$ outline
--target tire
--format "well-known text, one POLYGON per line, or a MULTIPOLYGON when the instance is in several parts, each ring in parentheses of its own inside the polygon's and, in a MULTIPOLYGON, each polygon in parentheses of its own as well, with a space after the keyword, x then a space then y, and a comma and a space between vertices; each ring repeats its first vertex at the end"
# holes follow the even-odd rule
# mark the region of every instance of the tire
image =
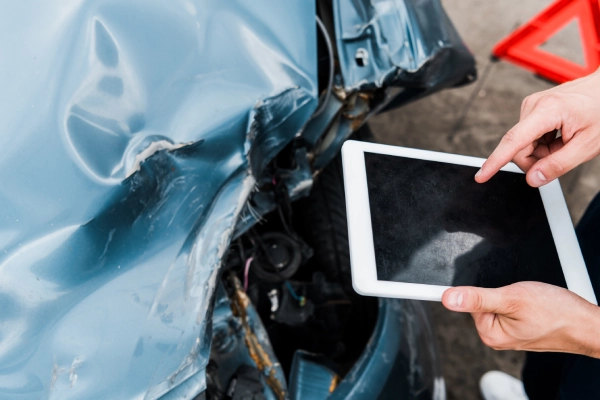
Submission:
MULTIPOLYGON (((348 232, 341 152, 322 171, 316 178, 310 196, 295 203, 294 212, 295 227, 307 243, 315 251, 308 267, 309 272, 322 271, 328 281, 340 283, 348 295, 355 295, 352 285, 351 278, 348 232)), ((350 139, 366 141, 373 141, 373 136, 368 125, 364 124, 350 139)))
MULTIPOLYGON (((348 314, 344 316, 340 334, 346 350, 342 356, 335 361, 344 366, 341 369, 346 371, 352 366, 364 349, 376 324, 378 307, 377 298, 357 295, 352 286, 348 234, 341 154, 338 154, 335 158, 316 178, 310 196, 294 203, 294 224, 296 230, 313 250, 314 254, 307 264, 300 269, 303 279, 309 280, 315 272, 323 273, 327 282, 340 284, 351 304, 348 314)), ((356 139, 372 139, 369 128, 365 126, 351 138, 356 139)))

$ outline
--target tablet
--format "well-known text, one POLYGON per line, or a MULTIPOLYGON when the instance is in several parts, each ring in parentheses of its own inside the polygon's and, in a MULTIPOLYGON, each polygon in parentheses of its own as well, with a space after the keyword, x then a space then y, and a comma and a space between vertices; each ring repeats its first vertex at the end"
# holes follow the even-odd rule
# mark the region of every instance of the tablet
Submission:
POLYGON ((595 304, 596 300, 558 179, 538 189, 529 186, 522 171, 511 162, 485 184, 474 182, 474 176, 486 159, 347 140, 342 149, 353 287, 361 295, 440 301, 444 290, 453 286, 499 287, 522 281, 538 281, 564 287, 595 304))

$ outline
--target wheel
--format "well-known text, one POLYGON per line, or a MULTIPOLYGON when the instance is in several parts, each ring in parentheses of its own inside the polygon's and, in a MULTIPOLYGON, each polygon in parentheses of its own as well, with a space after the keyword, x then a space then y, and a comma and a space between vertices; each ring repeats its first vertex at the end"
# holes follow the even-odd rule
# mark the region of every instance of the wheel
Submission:
MULTIPOLYGON (((323 274, 327 282, 339 284, 343 289, 351 306, 348 314, 344 316, 340 334, 345 345, 346 349, 342 358, 350 366, 362 352, 371 334, 377 318, 377 298, 359 296, 352 287, 347 223, 341 154, 336 157, 316 178, 310 196, 294 203, 294 224, 296 230, 313 250, 315 255, 297 273, 309 281, 314 273, 319 272, 323 274)), ((373 140, 369 128, 365 125, 354 135, 353 139, 373 140)))

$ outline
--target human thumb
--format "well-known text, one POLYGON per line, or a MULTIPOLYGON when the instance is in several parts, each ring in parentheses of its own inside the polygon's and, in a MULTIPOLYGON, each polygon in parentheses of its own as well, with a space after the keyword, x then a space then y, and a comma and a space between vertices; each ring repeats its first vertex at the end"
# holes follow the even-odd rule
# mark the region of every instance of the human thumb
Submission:
POLYGON ((445 307, 452 311, 478 313, 484 312, 497 313, 502 313, 504 302, 497 289, 491 289, 472 287, 456 287, 448 289, 443 293, 442 302, 445 307))
POLYGON ((534 164, 530 168, 526 175, 527 182, 533 187, 540 187, 563 175, 580 164, 592 158, 597 155, 597 146, 586 142, 586 140, 579 137, 575 137, 554 153, 542 158, 534 164))

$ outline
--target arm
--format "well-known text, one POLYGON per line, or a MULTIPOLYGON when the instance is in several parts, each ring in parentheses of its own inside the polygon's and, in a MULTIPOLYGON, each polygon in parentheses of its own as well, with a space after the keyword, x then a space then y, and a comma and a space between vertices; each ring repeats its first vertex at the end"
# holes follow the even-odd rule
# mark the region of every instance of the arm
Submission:
POLYGON ((600 359, 600 308, 590 303, 568 290, 539 282, 522 282, 496 289, 489 289, 470 287, 460 287, 449 289, 444 293, 442 300, 444 306, 453 311, 472 313, 478 333, 485 344, 497 350, 513 349, 518 350, 563 352, 581 354, 600 359))
POLYGON ((527 97, 522 103, 520 121, 506 133, 497 147, 484 164, 474 179, 480 183, 487 181, 512 159, 527 175, 527 182, 534 187, 539 187, 564 174, 580 164, 593 158, 600 153, 600 70, 588 76, 527 97), (561 130, 561 137, 556 138, 556 130, 561 130))
MULTIPOLYGON (((507 349, 577 353, 600 358, 600 309, 568 290, 539 282, 523 282, 496 289, 486 289, 470 287, 460 287, 449 289, 443 295, 443 303, 449 310, 472 313, 478 331, 484 343, 496 349, 507 349)), ((512 159, 526 174, 527 182, 534 187, 541 186, 600 154, 600 71, 589 76, 527 97, 522 103, 520 121, 507 133, 476 175, 475 180, 480 183, 486 182, 512 159), (557 137, 557 130, 562 134, 557 137)))

